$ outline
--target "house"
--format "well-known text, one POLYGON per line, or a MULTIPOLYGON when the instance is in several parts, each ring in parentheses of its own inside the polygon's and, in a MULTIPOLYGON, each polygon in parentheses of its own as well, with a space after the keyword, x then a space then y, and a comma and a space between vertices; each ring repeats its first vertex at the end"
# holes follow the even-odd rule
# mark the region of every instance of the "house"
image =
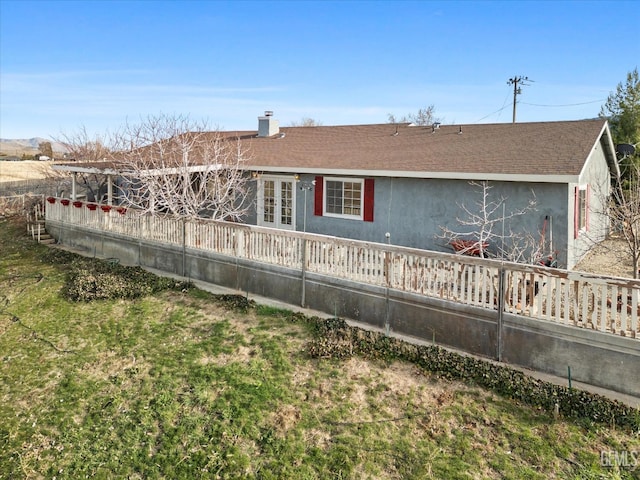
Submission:
POLYGON ((604 214, 610 187, 610 172, 617 170, 615 150, 607 122, 601 119, 578 121, 503 124, 413 126, 408 124, 393 124, 280 128, 272 116, 259 117, 258 135, 248 139, 253 155, 251 167, 256 177, 256 212, 247 219, 248 223, 434 250, 451 251, 451 247, 439 237, 443 227, 459 228, 458 218, 464 217, 462 207, 475 208, 483 193, 469 183, 490 181, 492 199, 504 198, 507 212, 523 208, 535 196, 536 210, 514 220, 508 228, 525 230, 535 235, 544 235, 547 246, 557 252, 558 265, 572 268, 594 242, 601 241, 608 232, 608 220, 604 214))
MULTIPOLYGON (((258 118, 258 131, 226 132, 230 137, 238 138, 252 154, 245 167, 255 185, 251 190, 253 206, 245 220, 248 224, 315 233, 418 248, 452 252, 451 246, 440 237, 443 228, 458 229, 465 208, 473 210, 483 194, 469 182, 490 182, 490 201, 504 199, 506 213, 523 208, 535 197, 536 209, 504 223, 508 231, 525 231, 540 239, 548 253, 555 252, 558 266, 572 268, 593 244, 605 239, 610 225, 605 213, 610 191, 610 176, 618 167, 608 124, 604 119, 553 122, 416 126, 409 124, 391 124, 297 127, 281 127, 270 111, 258 118)), ((73 164, 56 167, 73 172, 96 171, 96 165, 73 164)), ((101 164, 105 173, 117 174, 113 168, 101 164)))

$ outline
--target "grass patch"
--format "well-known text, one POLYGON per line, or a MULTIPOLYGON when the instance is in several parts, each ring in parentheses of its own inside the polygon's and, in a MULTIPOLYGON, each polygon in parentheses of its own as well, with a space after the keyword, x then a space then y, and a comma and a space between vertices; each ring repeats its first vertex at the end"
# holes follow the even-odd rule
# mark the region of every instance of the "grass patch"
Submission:
POLYGON ((443 374, 431 374, 417 362, 400 361, 398 351, 370 350, 365 338, 334 338, 334 354, 311 355, 341 322, 322 322, 287 311, 253 304, 241 296, 216 296, 194 289, 163 289, 131 298, 73 301, 61 295, 76 257, 63 254, 53 263, 47 259, 50 249, 24 240, 22 226, 6 220, 0 222, 0 371, 0 479, 29 478, 203 478, 304 479, 349 478, 357 479, 492 478, 533 479, 638 478, 638 469, 622 465, 601 465, 601 451, 640 452, 639 433, 616 425, 568 418, 569 412, 555 418, 545 407, 531 406, 477 386, 470 378, 452 379, 443 374))

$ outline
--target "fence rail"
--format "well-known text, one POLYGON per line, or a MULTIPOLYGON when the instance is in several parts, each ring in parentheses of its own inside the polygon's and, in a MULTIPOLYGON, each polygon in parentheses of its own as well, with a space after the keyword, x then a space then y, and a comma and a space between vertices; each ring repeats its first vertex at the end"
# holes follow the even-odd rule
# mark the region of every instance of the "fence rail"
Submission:
POLYGON ((33 206, 43 201, 44 197, 43 195, 35 194, 21 194, 23 195, 0 196, 0 215, 5 215, 22 214, 31 210, 33 206))
POLYGON ((142 240, 182 246, 345 279, 528 317, 640 339, 639 304, 640 280, 601 276, 538 266, 532 266, 346 239, 328 236, 216 221, 185 221, 169 217, 141 215, 136 211, 114 207, 110 208, 83 203, 63 205, 60 199, 50 197, 46 204, 46 219, 102 231, 107 231, 142 240))

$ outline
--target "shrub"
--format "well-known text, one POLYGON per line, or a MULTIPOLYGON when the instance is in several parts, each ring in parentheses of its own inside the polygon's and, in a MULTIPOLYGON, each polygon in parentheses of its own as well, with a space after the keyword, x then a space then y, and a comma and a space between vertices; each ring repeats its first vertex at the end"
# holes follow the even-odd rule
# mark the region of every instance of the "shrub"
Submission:
POLYGON ((168 289, 184 290, 191 287, 189 283, 158 276, 144 270, 140 267, 128 267, 101 260, 75 257, 68 266, 68 270, 65 283, 62 290, 62 295, 69 300, 87 302, 102 299, 133 299, 152 294, 156 292, 168 289))
POLYGON ((250 309, 256 307, 255 301, 251 300, 244 296, 235 294, 220 294, 218 295, 214 295, 214 297, 218 303, 219 303, 225 308, 229 310, 233 310, 245 313, 250 309))

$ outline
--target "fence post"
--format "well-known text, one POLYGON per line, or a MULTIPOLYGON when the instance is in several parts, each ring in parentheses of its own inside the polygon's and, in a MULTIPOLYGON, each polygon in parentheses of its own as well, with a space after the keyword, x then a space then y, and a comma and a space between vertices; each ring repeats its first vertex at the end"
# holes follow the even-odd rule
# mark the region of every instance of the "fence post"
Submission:
MULTIPOLYGON (((239 267, 239 258, 241 254, 242 250, 242 246, 244 241, 244 232, 242 228, 234 227, 231 231, 232 239, 232 243, 233 253, 235 260, 235 280, 236 290, 240 290, 239 267)), ((220 228, 216 230, 215 229, 216 235, 220 233, 221 228, 220 228)), ((218 242, 222 241, 218 238, 216 238, 217 243, 218 242)))
POLYGON ((182 276, 186 278, 186 220, 183 216, 182 219, 182 272, 182 276))
POLYGON ((497 304, 498 311, 497 324, 497 360, 502 363, 503 351, 503 316, 505 304, 506 272, 503 264, 501 265, 499 271, 498 299, 497 304))
POLYGON ((136 220, 137 226, 136 230, 138 238, 138 266, 142 266, 142 242, 145 237, 145 233, 148 228, 148 224, 149 218, 147 217, 138 216, 136 220))
POLYGON ((301 306, 306 308, 306 276, 307 264, 306 266, 307 260, 307 239, 303 237, 301 243, 301 263, 302 261, 301 270, 301 306))
POLYGON ((391 252, 387 250, 383 253, 385 253, 385 294, 385 335, 390 336, 390 297, 391 275, 391 252))

